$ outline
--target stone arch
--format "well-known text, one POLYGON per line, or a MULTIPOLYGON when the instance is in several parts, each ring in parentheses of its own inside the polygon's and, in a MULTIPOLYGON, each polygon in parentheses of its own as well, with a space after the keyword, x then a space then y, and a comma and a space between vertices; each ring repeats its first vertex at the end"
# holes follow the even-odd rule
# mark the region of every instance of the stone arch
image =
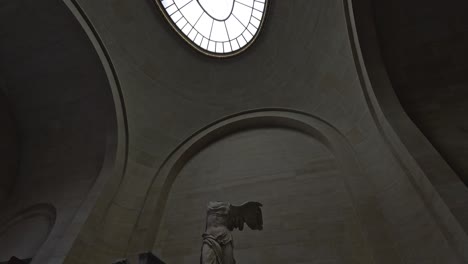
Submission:
POLYGON ((2 203, 1 219, 9 219, 20 208, 26 208, 36 203, 52 204, 56 209, 57 221, 46 243, 35 255, 34 264, 63 260, 69 252, 93 210, 101 210, 100 203, 105 208, 105 201, 96 202, 103 193, 110 198, 115 190, 105 187, 110 180, 119 183, 125 167, 127 153, 127 129, 125 113, 119 82, 109 57, 97 34, 83 14, 73 1, 52 0, 39 3, 26 1, 5 1, 5 11, 1 18, 15 24, 14 28, 2 22, 5 33, 0 52, 3 58, 0 68, 3 87, 17 125, 16 131, 20 142, 19 167, 7 202, 2 203))
POLYGON ((468 222, 465 215, 466 207, 468 203, 468 191, 461 180, 412 121, 402 107, 396 94, 382 58, 377 35, 378 33, 373 19, 372 0, 359 1, 351 0, 344 0, 344 4, 350 40, 352 47, 355 63, 366 100, 373 118, 381 134, 392 151, 395 158, 405 170, 408 177, 436 221, 444 236, 452 247, 456 250, 458 258, 463 261, 468 261, 468 255, 466 249, 468 245, 468 238, 466 234, 468 222), (446 184, 437 184, 442 182, 446 184))
MULTIPOLYGON (((314 138, 325 146, 335 157, 341 171, 346 172, 343 176, 347 190, 350 194, 361 229, 365 221, 363 215, 378 211, 377 207, 369 203, 369 198, 373 195, 371 184, 366 180, 364 175, 350 145, 342 134, 335 128, 325 121, 316 117, 297 111, 285 109, 258 109, 229 116, 202 129, 186 140, 175 150, 171 153, 157 173, 149 189, 144 207, 134 230, 133 241, 141 241, 140 247, 150 249, 155 242, 166 202, 173 183, 180 171, 190 159, 202 149, 213 142, 230 134, 248 129, 266 127, 280 127, 295 130, 314 138)), ((365 253, 368 259, 372 258, 369 248, 364 247, 365 253)), ((362 234, 362 243, 367 244, 367 236, 362 234)))

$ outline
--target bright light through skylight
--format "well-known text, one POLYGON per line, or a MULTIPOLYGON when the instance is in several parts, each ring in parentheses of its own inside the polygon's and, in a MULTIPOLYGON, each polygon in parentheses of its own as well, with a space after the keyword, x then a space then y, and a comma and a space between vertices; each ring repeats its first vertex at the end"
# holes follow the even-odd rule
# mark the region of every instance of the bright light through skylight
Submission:
POLYGON ((262 23, 267 0, 156 0, 161 2, 162 6, 174 23, 182 32, 186 37, 199 47, 210 52, 224 54, 234 52, 246 46, 256 35, 262 23))

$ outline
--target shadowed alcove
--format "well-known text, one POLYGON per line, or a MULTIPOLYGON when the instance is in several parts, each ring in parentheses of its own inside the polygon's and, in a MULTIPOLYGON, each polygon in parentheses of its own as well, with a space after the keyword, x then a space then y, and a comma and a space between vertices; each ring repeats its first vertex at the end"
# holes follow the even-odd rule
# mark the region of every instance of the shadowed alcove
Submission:
MULTIPOLYGON (((468 34, 468 19, 466 15, 468 8, 468 1, 450 0, 441 5, 439 1, 431 0, 425 0, 407 1, 397 0, 395 1, 374 1, 374 16, 377 34, 383 59, 393 87, 400 102, 408 115, 450 165, 464 183, 468 185, 468 109, 468 34)), ((445 181, 441 178, 439 182, 445 181)))
POLYGON ((0 85, 0 107, 2 122, 2 134, 18 140, 18 144, 13 140, 8 141, 6 147, 2 144, 2 154, 9 158, 2 161, 7 163, 6 174, 2 172, 0 199, 6 196, 0 208, 0 223, 4 223, 13 218, 18 212, 38 203, 49 204, 56 209, 53 225, 47 226, 46 219, 38 215, 10 226, 1 232, 7 239, 1 243, 10 242, 0 250, 3 261, 16 254, 33 259, 33 263, 45 263, 53 260, 58 261, 66 254, 81 224, 86 220, 89 209, 82 206, 102 172, 113 165, 117 142, 117 122, 113 91, 102 61, 84 29, 64 2, 60 0, 35 1, 27 0, 6 0, 0 4, 0 85), (4 195, 4 186, 8 186, 8 196, 4 195), (17 171, 12 170, 19 161, 17 171), (4 132, 3 123, 8 129, 4 132), (7 114, 12 115, 6 119, 7 114))
MULTIPOLYGON (((350 12, 349 22, 357 66, 361 73, 361 79, 368 101, 375 111, 375 116, 382 132, 393 145, 395 152, 399 153, 401 163, 406 166, 426 201, 443 225, 450 223, 454 225, 446 231, 447 238, 456 235, 455 244, 463 240, 468 228, 468 215, 466 209, 468 205, 467 168, 468 138, 466 132, 468 108, 468 79, 466 73, 468 69, 468 53, 466 49, 468 20, 465 11, 468 6, 466 1, 448 1, 442 5, 437 1, 399 1, 347 0, 347 5, 350 12), (434 204, 434 196, 440 196, 445 204, 434 204), (413 158, 417 162, 419 169, 408 164, 413 158), (458 222, 446 218, 452 212, 458 222), (432 185, 438 193, 431 194, 432 185), (394 139, 395 134, 399 139, 394 139)), ((466 247, 460 245, 458 249, 464 254, 466 247)))

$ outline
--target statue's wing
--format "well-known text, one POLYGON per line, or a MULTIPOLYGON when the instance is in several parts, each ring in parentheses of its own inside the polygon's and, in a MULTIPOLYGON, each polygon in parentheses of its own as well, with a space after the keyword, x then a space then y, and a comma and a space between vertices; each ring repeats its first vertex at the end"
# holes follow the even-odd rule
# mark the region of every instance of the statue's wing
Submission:
POLYGON ((239 230, 243 230, 243 226, 245 222, 252 230, 263 230, 263 218, 261 208, 262 204, 258 202, 247 202, 239 206, 231 205, 230 214, 230 229, 238 228, 239 230))

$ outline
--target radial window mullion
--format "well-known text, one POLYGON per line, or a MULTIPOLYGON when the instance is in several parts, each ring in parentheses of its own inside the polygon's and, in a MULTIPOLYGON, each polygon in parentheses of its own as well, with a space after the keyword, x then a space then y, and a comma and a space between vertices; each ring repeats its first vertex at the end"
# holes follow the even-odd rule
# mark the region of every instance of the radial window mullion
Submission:
POLYGON ((256 37, 261 28, 264 18, 268 0, 155 0, 162 11, 167 13, 167 17, 171 23, 179 32, 182 37, 187 41, 193 43, 192 46, 207 54, 217 54, 229 56, 237 53, 247 47, 256 37))

